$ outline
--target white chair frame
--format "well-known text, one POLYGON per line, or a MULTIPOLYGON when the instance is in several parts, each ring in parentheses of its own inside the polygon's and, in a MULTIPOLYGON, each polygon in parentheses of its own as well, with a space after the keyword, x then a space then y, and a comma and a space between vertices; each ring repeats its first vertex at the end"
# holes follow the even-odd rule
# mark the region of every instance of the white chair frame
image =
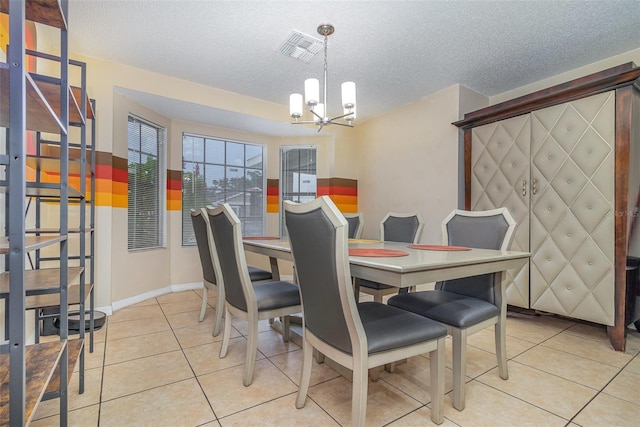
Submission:
MULTIPOLYGON (((247 321, 248 325, 247 349, 243 385, 250 386, 253 380, 257 350, 258 321, 262 320, 283 317, 283 338, 285 342, 289 341, 289 315, 302 312, 301 305, 292 306, 266 311, 258 311, 257 300, 249 274, 242 242, 242 233, 240 220, 228 204, 225 203, 215 208, 208 206, 207 213, 212 216, 223 214, 233 223, 234 247, 240 277, 246 301, 247 311, 240 310, 225 301, 225 320, 222 345, 220 351, 220 358, 226 357, 231 333, 232 315, 247 321)), ((212 234, 214 241, 216 236, 212 234)))
MULTIPOLYGON (((500 314, 494 317, 463 330, 444 324, 452 338, 453 372, 453 407, 459 410, 463 410, 465 406, 466 361, 467 351, 467 337, 490 326, 495 324, 495 345, 500 379, 508 380, 506 346, 506 314, 507 310, 506 293, 506 287, 503 282, 505 271, 501 274, 496 272, 494 287, 494 298, 495 304, 500 310, 500 314)), ((508 250, 514 237, 516 224, 506 207, 482 211, 468 211, 455 209, 441 222, 442 230, 443 244, 448 245, 448 234, 447 225, 454 216, 479 217, 502 215, 508 224, 508 228, 502 243, 500 250, 508 250)), ((435 289, 441 290, 441 282, 437 282, 435 289)))
MULTIPOLYGON (((297 409, 304 407, 310 381, 313 353, 314 348, 337 363, 352 370, 352 426, 364 426, 366 413, 369 369, 425 353, 430 353, 431 391, 431 420, 440 425, 443 421, 444 381, 444 337, 431 341, 371 355, 367 352, 367 338, 358 314, 355 296, 351 291, 350 270, 348 256, 348 242, 344 240, 348 233, 337 233, 336 264, 340 295, 350 337, 352 344, 352 354, 347 354, 328 344, 306 329, 303 321, 303 363, 300 384, 296 404, 297 409), (357 321, 353 320, 357 315, 357 321)), ((303 205, 285 201, 284 208, 296 214, 320 208, 331 218, 332 222, 342 222, 342 227, 348 227, 345 219, 333 203, 322 204, 319 198, 303 205)))

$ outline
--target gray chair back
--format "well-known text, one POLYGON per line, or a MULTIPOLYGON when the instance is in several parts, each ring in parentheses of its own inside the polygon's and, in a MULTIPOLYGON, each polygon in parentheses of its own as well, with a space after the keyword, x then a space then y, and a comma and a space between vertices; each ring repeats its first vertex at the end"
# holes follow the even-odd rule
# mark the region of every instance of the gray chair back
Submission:
MULTIPOLYGON (((352 354, 352 343, 348 323, 355 321, 348 319, 350 309, 343 309, 351 306, 342 300, 349 295, 353 295, 353 291, 345 288, 351 285, 348 268, 347 222, 342 215, 331 218, 318 203, 326 201, 321 198, 314 200, 317 207, 305 212, 291 212, 291 202, 285 202, 285 220, 299 283, 303 310, 303 319, 306 329, 322 340, 348 354, 352 354), (344 247, 340 256, 337 252, 337 242, 342 242, 344 247), (338 239, 341 232, 343 239, 338 239), (346 273, 344 268, 345 262, 347 267, 346 273)), ((355 310, 355 298, 352 306, 355 310)))
POLYGON ((381 239, 385 241, 389 241, 407 243, 416 243, 419 239, 423 224, 421 217, 418 213, 404 214, 399 214, 389 213, 383 220, 381 224, 381 239))
POLYGON ((203 279, 212 284, 217 284, 210 246, 209 233, 211 233, 206 212, 203 208, 191 209, 191 218, 196 240, 203 273, 203 279))
POLYGON ((362 218, 360 214, 345 214, 344 216, 348 224, 348 238, 354 239, 360 237, 360 232, 362 228, 362 218))
MULTIPOLYGON (((502 250, 507 249, 510 243, 515 225, 508 212, 500 209, 491 211, 475 212, 456 211, 443 223, 446 239, 446 244, 456 246, 464 246, 474 248, 502 250)), ((493 281, 495 276, 491 274, 463 278, 445 281, 440 284, 440 289, 450 292, 482 299, 491 303, 495 303, 493 281)))
POLYGON ((224 278, 225 295, 226 301, 237 308, 247 312, 247 304, 241 275, 240 274, 239 262, 237 254, 238 249, 236 236, 234 236, 234 220, 226 215, 223 210, 218 210, 216 214, 208 213, 209 220, 214 238, 214 241, 219 260, 221 273, 224 278))

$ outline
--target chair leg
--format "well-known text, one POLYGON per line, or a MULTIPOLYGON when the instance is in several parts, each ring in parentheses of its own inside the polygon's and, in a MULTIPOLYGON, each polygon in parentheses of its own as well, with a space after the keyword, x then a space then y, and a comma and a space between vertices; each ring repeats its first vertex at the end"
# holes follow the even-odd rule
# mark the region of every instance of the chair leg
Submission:
POLYGON ((431 389, 431 419, 436 424, 440 424, 443 422, 444 398, 444 357, 445 340, 444 337, 438 339, 437 349, 430 352, 430 367, 431 389))
POLYGON ((317 363, 320 364, 324 363, 325 359, 325 355, 317 350, 314 350, 314 352, 315 358, 317 363))
POLYGON ((252 384, 254 373, 255 367, 255 363, 257 348, 257 331, 258 327, 257 320, 252 322, 250 320, 248 327, 248 338, 246 356, 245 372, 244 376, 243 381, 244 386, 248 386, 252 384))
POLYGON ((223 339, 220 351, 220 358, 224 358, 227 354, 230 336, 231 330, 231 315, 228 309, 225 308, 225 319, 224 326, 223 339))
POLYGON ((467 335, 466 330, 464 330, 453 328, 451 332, 452 338, 453 370, 453 407, 460 411, 464 410, 465 404, 465 393, 466 371, 466 342, 467 335))
POLYGON ((508 378, 507 360, 506 349, 506 325, 502 321, 498 321, 495 326, 495 337, 496 353, 498 362, 499 374, 502 379, 507 380, 508 378))
POLYGON ((218 300, 216 306, 216 316, 215 323, 213 331, 213 336, 217 336, 219 335, 222 324, 222 318, 224 310, 224 298, 221 298, 220 293, 218 293, 218 300))
POLYGON ((379 374, 381 369, 381 367, 375 367, 369 369, 369 376, 372 382, 377 382, 379 378, 379 374))
POLYGON ((199 322, 201 322, 204 320, 206 308, 207 307, 208 295, 208 290, 206 286, 206 284, 203 288, 202 303, 199 318, 199 322))
POLYGON ((352 384, 353 389, 352 392, 352 426, 356 427, 357 426, 361 427, 365 425, 366 410, 367 404, 368 370, 364 361, 358 361, 354 360, 354 364, 352 384))
POLYGON ((299 409, 303 408, 305 404, 309 386, 310 382, 310 378, 312 365, 312 358, 314 350, 312 346, 305 340, 303 343, 303 359, 302 366, 299 389, 296 401, 296 408, 299 409))
POLYGON ((379 292, 379 291, 374 294, 374 302, 381 303, 383 302, 383 296, 382 292, 379 292))
POLYGON ((283 340, 284 342, 288 342, 290 338, 290 316, 286 315, 281 318, 282 322, 283 334, 283 340))

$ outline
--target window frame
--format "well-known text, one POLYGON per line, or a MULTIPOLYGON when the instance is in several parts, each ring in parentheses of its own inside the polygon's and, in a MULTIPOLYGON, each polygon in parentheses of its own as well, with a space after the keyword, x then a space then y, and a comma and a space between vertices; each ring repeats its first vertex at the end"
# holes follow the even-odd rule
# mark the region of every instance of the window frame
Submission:
MULTIPOLYGON (((255 230, 250 233, 246 233, 247 222, 244 218, 257 219, 258 215, 246 215, 232 207, 242 222, 243 235, 263 235, 266 227, 266 165, 267 145, 259 143, 201 134, 184 131, 182 135, 182 187, 181 240, 183 248, 196 245, 195 238, 189 239, 189 231, 193 234, 189 211, 192 207, 198 208, 206 206, 188 206, 189 203, 185 203, 185 196, 189 193, 185 192, 185 170, 188 164, 194 165, 191 173, 195 172, 196 165, 202 165, 205 178, 207 167, 220 168, 224 173, 224 180, 227 181, 231 169, 242 169, 246 184, 247 171, 259 170, 262 175, 260 182, 261 191, 259 196, 262 200, 259 218, 260 230, 255 230), (216 162, 209 158, 207 152, 207 140, 222 142, 224 146, 222 153, 223 162, 216 162), (195 158, 195 151, 192 147, 192 155, 190 159, 185 158, 185 138, 196 138, 202 140, 202 150, 201 157, 195 158), (261 168, 255 168, 247 165, 247 147, 258 147, 261 151, 261 168), (230 163, 228 157, 230 144, 238 144, 242 146, 243 154, 242 165, 230 163)), ((228 202, 226 188, 224 196, 218 203, 228 202)), ((205 201, 205 205, 211 205, 211 201, 205 201)), ((195 198, 207 196, 199 196, 194 193, 195 198)), ((246 203, 243 207, 250 207, 246 203)), ((205 189, 208 188, 205 180, 205 189)), ((192 180, 193 185, 197 184, 192 180)))
MULTIPOLYGON (((295 150, 301 150, 305 149, 314 151, 315 188, 312 197, 310 192, 305 192, 299 191, 294 194, 302 195, 300 194, 307 195, 310 197, 317 198, 318 160, 318 145, 304 145, 286 145, 280 146, 279 155, 279 207, 280 214, 279 217, 279 222, 280 236, 284 238, 287 236, 287 232, 284 220, 284 200, 292 200, 292 199, 284 197, 291 192, 285 191, 285 182, 284 157, 287 152, 295 150)), ((300 202, 299 196, 298 198, 293 202, 300 202)), ((298 188, 303 186, 298 182, 298 188)), ((299 178, 303 177, 300 173, 299 178)))
POLYGON ((127 118, 127 170, 128 174, 127 183, 127 221, 128 225, 127 234, 127 248, 130 253, 161 249, 166 249, 166 239, 167 235, 166 228, 167 215, 166 210, 166 193, 167 131, 165 127, 132 113, 128 113, 127 118), (136 150, 132 150, 129 128, 131 121, 154 129, 157 133, 157 207, 156 205, 158 215, 157 222, 157 234, 153 243, 149 245, 140 245, 144 240, 131 235, 131 223, 130 219, 132 206, 131 205, 131 185, 129 171, 129 159, 132 151, 141 155, 144 154, 142 136, 138 139, 138 145, 136 150))

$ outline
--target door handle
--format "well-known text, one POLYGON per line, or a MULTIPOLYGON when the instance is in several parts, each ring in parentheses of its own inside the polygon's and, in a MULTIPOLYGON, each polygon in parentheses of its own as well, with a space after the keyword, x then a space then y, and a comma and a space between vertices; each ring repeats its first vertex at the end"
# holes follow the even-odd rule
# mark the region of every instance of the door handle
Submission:
POLYGON ((538 180, 534 179, 532 181, 532 194, 534 194, 534 196, 537 192, 537 181, 538 180))
POLYGON ((522 196, 526 196, 526 180, 523 180, 522 183, 522 196))

